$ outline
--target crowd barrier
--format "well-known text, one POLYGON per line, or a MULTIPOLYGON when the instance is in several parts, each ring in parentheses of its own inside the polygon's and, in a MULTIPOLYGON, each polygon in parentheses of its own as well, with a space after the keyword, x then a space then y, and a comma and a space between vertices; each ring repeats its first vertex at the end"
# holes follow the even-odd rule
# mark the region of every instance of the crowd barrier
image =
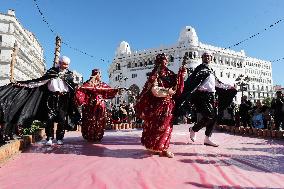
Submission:
POLYGON ((106 126, 106 129, 109 130, 125 130, 129 129, 142 128, 142 124, 140 123, 117 123, 113 124, 110 124, 106 126))
POLYGON ((233 134, 247 136, 254 136, 264 138, 271 138, 284 139, 284 131, 279 131, 267 129, 262 129, 246 127, 241 126, 237 127, 236 126, 220 125, 216 125, 216 130, 233 134))

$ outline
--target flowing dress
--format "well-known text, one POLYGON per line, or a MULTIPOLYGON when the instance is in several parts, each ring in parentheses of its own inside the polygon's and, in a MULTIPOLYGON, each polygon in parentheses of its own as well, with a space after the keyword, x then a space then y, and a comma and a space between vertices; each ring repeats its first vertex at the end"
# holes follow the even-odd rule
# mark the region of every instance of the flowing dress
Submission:
POLYGON ((159 67, 155 67, 151 73, 148 80, 145 84, 140 96, 135 106, 137 112, 137 116, 143 119, 143 130, 142 134, 141 143, 149 150, 159 152, 167 150, 169 146, 171 135, 173 127, 173 111, 175 104, 175 99, 179 97, 183 89, 183 75, 184 69, 180 69, 179 73, 176 74, 170 70, 165 66, 161 66, 159 67), (174 87, 177 89, 175 95, 171 96, 168 93, 168 89, 174 87))
POLYGON ((76 90, 75 96, 75 100, 77 105, 82 105, 82 121, 81 130, 83 138, 91 142, 98 142, 102 140, 104 134, 104 130, 106 123, 106 108, 105 99, 109 99, 114 98, 118 91, 118 89, 114 89, 105 83, 101 82, 93 86, 92 86, 87 82, 80 87, 76 90))

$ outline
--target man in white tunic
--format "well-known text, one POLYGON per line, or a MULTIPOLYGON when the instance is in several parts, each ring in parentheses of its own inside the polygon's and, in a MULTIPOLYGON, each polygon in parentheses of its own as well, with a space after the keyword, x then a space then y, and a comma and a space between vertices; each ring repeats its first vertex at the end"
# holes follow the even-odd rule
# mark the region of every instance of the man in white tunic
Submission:
POLYGON ((57 144, 63 145, 64 130, 66 124, 66 119, 67 115, 74 118, 75 106, 73 105, 74 91, 76 85, 74 82, 74 77, 72 72, 68 70, 70 59, 63 55, 56 66, 49 69, 42 77, 35 79, 24 81, 19 81, 0 87, 0 100, 1 120, 4 124, 4 128, 0 130, 4 131, 4 138, 7 138, 16 132, 13 130, 22 130, 25 128, 30 128, 33 120, 39 120, 47 123, 46 125, 47 145, 52 145, 54 134, 53 128, 54 122, 58 122, 56 134, 57 144), (10 126, 18 127, 17 129, 10 126))
POLYGON ((210 67, 210 63, 212 60, 212 56, 210 52, 204 52, 202 56, 202 64, 196 67, 192 74, 188 78, 185 82, 184 86, 184 90, 180 102, 180 107, 187 103, 193 104, 196 110, 197 114, 197 121, 191 129, 190 127, 190 139, 194 142, 196 139, 196 133, 204 127, 206 127, 204 145, 218 147, 218 145, 210 140, 214 126, 216 122, 216 115, 217 109, 221 110, 227 107, 231 102, 236 93, 236 89, 232 86, 228 85, 222 83, 215 77, 214 72, 210 67), (216 94, 219 96, 218 103, 219 101, 218 107, 217 107, 215 98, 216 94), (224 98, 223 96, 227 96, 224 98), (222 96, 222 98, 219 97, 222 96))

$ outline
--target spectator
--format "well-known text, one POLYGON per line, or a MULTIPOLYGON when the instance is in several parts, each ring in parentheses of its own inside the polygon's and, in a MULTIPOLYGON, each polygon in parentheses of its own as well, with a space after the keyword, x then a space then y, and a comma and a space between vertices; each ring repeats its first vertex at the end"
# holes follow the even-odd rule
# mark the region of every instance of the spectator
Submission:
POLYGON ((128 111, 128 108, 125 101, 123 101, 123 102, 119 107, 119 116, 120 120, 122 123, 126 123, 127 121, 128 112, 127 114, 128 111))
POLYGON ((251 119, 250 111, 252 110, 252 104, 247 98, 247 96, 243 96, 241 99, 241 103, 239 108, 239 112, 240 120, 244 127, 252 126, 251 125, 250 121, 251 119))
POLYGON ((283 130, 284 118, 284 100, 283 95, 281 91, 277 91, 276 94, 276 98, 273 98, 271 104, 272 114, 274 118, 275 126, 275 130, 280 130, 282 128, 283 130))
POLYGON ((235 104, 233 101, 229 106, 219 113, 220 114, 219 117, 219 123, 222 124, 232 126, 236 125, 235 124, 235 104))
POLYGON ((260 100, 257 100, 256 104, 257 105, 253 107, 253 111, 252 124, 254 128, 260 128, 262 129, 267 128, 267 122, 266 117, 268 113, 269 115, 268 108, 268 107, 264 105, 263 106, 260 100))

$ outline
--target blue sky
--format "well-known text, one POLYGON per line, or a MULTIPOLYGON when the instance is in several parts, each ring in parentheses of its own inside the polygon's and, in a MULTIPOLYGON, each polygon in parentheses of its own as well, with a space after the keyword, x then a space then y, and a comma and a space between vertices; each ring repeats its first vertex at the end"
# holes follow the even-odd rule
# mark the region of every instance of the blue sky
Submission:
MULTIPOLYGON (((239 51, 243 48, 248 56, 266 60, 274 60, 284 57, 283 47, 284 41, 284 20, 268 30, 263 32, 263 30, 280 19, 284 19, 284 0, 278 0, 200 0, 88 0, 37 0, 38 5, 52 28, 58 34, 70 45, 94 56, 94 58, 79 53, 63 45, 60 53, 71 57, 71 68, 83 74, 85 80, 88 78, 93 68, 100 68, 103 73, 103 80, 108 82, 107 70, 110 63, 101 61, 101 58, 111 61, 114 56, 115 51, 120 42, 124 40, 128 42, 133 50, 140 50, 158 47, 162 45, 171 45, 176 43, 181 29, 187 25, 194 27, 201 42, 220 47, 227 47, 245 39, 256 33, 261 32, 261 34, 231 49, 239 51)), ((46 59, 47 68, 51 67, 53 59, 55 36, 43 21, 35 5, 34 0, 0 0, 0 13, 6 13, 9 8, 16 10, 16 16, 23 26, 35 34, 43 47, 46 59)), ((274 84, 284 84, 283 72, 284 68, 284 60, 272 63, 274 84)))

